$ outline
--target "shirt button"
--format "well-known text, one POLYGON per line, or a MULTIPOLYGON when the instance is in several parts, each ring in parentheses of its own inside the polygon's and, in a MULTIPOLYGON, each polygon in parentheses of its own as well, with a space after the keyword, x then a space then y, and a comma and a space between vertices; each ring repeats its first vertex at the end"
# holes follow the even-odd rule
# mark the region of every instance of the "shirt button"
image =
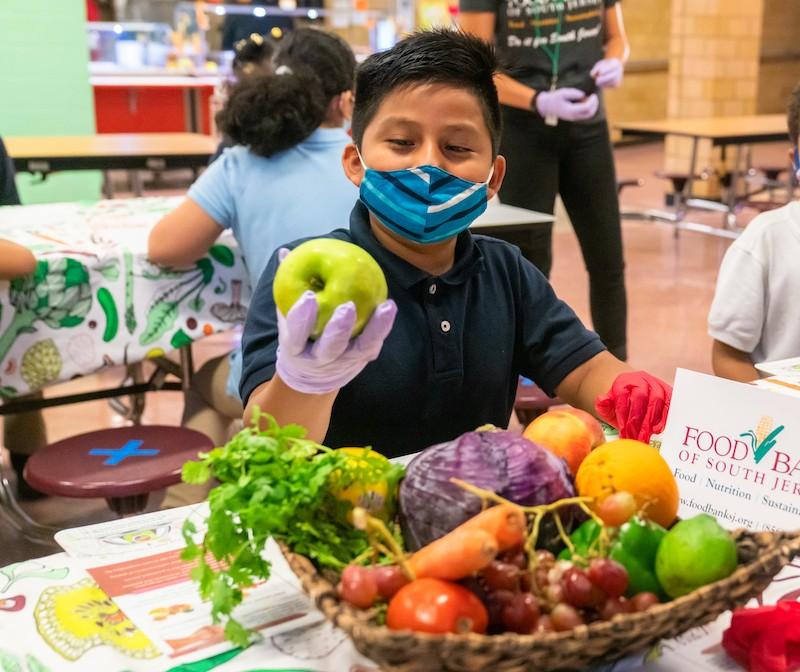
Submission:
POLYGON ((440 325, 442 332, 447 333, 451 330, 451 325, 449 321, 445 320, 443 320, 440 325))
POLYGON ((436 285, 435 283, 430 285, 428 290, 430 295, 434 295, 436 293, 437 289, 436 285))

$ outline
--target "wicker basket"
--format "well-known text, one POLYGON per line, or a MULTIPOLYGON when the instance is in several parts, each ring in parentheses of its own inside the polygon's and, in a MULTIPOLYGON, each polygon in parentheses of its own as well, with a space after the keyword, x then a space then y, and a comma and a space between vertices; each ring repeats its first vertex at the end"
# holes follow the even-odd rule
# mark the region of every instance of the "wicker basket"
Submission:
POLYGON ((800 534, 739 531, 735 532, 740 565, 728 578, 697 590, 688 595, 640 613, 616 616, 611 620, 585 625, 568 632, 533 635, 432 635, 390 630, 369 621, 369 613, 352 608, 340 601, 332 583, 322 576, 307 558, 284 550, 289 563, 302 582, 304 588, 328 619, 348 633, 358 650, 389 672, 486 672, 503 672, 585 670, 598 663, 609 662, 644 650, 662 639, 674 637, 690 629, 710 622, 727 610, 743 605, 750 599, 761 594, 781 568, 796 554, 800 553, 800 534))

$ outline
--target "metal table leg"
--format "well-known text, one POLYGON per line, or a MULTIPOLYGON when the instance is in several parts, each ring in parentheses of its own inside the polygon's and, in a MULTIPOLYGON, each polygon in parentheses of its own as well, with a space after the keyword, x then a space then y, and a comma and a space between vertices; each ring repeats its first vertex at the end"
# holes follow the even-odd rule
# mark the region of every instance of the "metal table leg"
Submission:
POLYGON ((193 363, 193 356, 191 344, 187 344, 179 349, 181 372, 181 384, 184 395, 184 402, 188 401, 186 397, 190 388, 194 372, 193 363))

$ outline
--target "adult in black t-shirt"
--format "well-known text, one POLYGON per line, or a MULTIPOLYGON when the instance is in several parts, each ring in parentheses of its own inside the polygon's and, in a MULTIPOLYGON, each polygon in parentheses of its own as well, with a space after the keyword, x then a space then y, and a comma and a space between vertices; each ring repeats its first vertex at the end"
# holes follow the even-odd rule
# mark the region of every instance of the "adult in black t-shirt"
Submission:
MULTIPOLYGON (((500 150, 508 162, 507 174, 499 195, 501 202, 552 214, 557 193, 561 196, 580 243, 589 276, 591 311, 594 328, 610 351, 620 359, 626 359, 626 323, 627 315, 622 240, 614 163, 602 97, 602 89, 620 86, 629 49, 618 0, 460 0, 460 22, 463 29, 494 43, 506 72, 495 77, 503 112, 503 135, 500 150)), ((545 225, 531 233, 505 234, 547 276, 552 266, 552 226, 545 225)))

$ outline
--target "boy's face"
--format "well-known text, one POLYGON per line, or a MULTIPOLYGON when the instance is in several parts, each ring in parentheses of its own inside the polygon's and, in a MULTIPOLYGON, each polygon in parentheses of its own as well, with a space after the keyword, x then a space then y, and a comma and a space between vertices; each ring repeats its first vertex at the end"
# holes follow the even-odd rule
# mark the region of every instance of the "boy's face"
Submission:
MULTIPOLYGON (((492 198, 497 192, 505 174, 505 159, 499 156, 492 160, 492 142, 478 98, 468 90, 442 84, 425 84, 411 86, 394 91, 383 100, 375 115, 365 130, 361 145, 361 155, 367 167, 381 171, 388 171, 433 165, 471 182, 485 182, 494 166, 494 171, 488 185, 488 197, 492 198)), ((359 187, 365 173, 354 144, 346 148, 343 158, 344 168, 348 178, 359 187)))

